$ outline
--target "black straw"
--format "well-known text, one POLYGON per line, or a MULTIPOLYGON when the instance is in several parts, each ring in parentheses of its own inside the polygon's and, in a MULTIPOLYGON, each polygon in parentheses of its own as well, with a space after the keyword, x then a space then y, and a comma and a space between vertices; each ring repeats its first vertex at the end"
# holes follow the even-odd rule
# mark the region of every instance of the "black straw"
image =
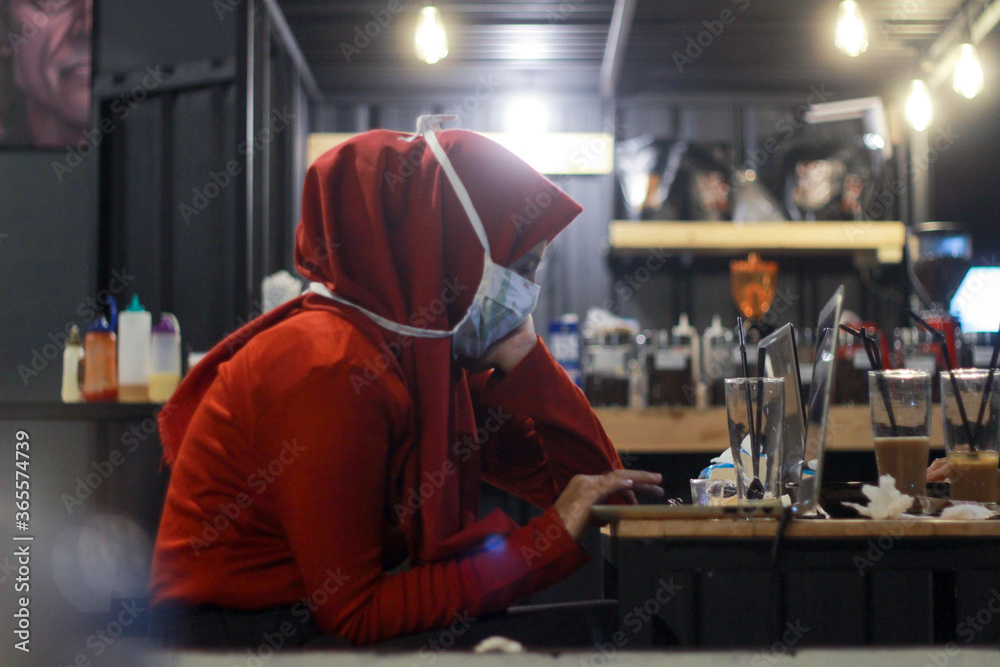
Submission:
POLYGON ((759 458, 761 454, 761 442, 763 415, 763 380, 765 372, 766 354, 766 349, 762 347, 758 347, 757 372, 757 400, 756 435, 756 451, 752 453, 754 457, 754 472, 756 478, 759 466, 759 458))
POLYGON ((989 367, 989 373, 986 381, 982 400, 976 422, 975 432, 977 443, 980 439, 983 426, 983 421, 995 373, 1000 355, 1000 329, 998 329, 989 367))
MULTIPOLYGON (((858 330, 853 329, 841 323, 840 328, 861 340, 873 370, 877 372, 883 371, 879 358, 873 350, 869 343, 876 344, 873 338, 869 337, 866 331, 863 327, 858 330)), ((891 433, 894 437, 899 435, 889 392, 884 376, 880 373, 876 375, 876 381, 886 409, 890 424, 891 433)))
POLYGON ((739 336, 739 341, 743 372, 745 381, 744 384, 746 396, 749 434, 752 453, 756 448, 756 440, 755 436, 756 432, 752 410, 752 399, 751 392, 748 380, 749 374, 744 333, 743 328, 743 320, 741 316, 737 317, 737 325, 739 336))
POLYGON ((908 315, 929 332, 939 344, 951 382, 969 446, 973 450, 977 449, 976 443, 961 394, 960 388, 956 379, 945 335, 936 329, 911 310, 907 309, 908 315))

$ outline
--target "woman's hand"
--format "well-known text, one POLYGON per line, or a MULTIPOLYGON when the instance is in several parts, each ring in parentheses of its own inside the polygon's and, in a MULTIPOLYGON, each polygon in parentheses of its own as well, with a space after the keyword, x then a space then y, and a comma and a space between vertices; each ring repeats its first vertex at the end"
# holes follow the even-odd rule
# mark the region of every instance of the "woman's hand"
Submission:
POLYGON ((939 482, 948 481, 950 474, 950 468, 948 465, 947 458, 938 458, 933 461, 926 471, 926 482, 939 482))
POLYGON ((647 493, 662 497, 665 491, 658 485, 662 480, 662 474, 635 470, 615 470, 599 475, 577 475, 572 478, 554 504, 568 532, 578 542, 591 522, 591 510, 593 505, 602 503, 608 496, 619 492, 626 496, 632 504, 636 503, 634 492, 647 493))
POLYGON ((510 371, 538 344, 532 317, 530 314, 523 323, 510 333, 489 347, 481 358, 473 360, 466 360, 463 364, 470 372, 477 373, 496 368, 506 373, 510 371))

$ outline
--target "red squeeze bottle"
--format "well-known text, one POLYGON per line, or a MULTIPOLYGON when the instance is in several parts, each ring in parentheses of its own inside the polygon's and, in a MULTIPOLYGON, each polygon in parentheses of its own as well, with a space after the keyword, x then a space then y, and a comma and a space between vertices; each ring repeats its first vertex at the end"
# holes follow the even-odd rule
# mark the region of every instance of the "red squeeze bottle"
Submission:
POLYGON ((117 308, 114 297, 109 296, 110 321, 102 315, 89 325, 85 339, 85 368, 83 388, 83 397, 86 402, 116 401, 118 396, 117 357, 115 329, 117 317, 117 308))

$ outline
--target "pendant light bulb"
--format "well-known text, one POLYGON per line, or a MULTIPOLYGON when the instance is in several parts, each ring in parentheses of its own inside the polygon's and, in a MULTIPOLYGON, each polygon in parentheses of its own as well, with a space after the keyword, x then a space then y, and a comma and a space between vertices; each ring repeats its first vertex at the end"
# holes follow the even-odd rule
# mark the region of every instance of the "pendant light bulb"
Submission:
POLYGON ((905 110, 906 118, 914 129, 919 132, 926 130, 932 120, 933 114, 932 104, 927 87, 924 81, 915 78, 912 83, 911 93, 906 103, 905 110))
POLYGON ((868 44, 868 35, 862 15, 857 3, 853 0, 843 0, 839 6, 835 42, 836 47, 851 57, 856 57, 867 50, 868 44))
POLYGON ((435 64, 448 55, 448 41, 440 11, 435 6, 427 6, 420 9, 415 39, 415 46, 417 57, 429 64, 435 64))
POLYGON ((983 72, 975 46, 970 43, 962 43, 960 57, 955 69, 953 83, 953 90, 968 99, 972 99, 983 90, 984 80, 983 72))

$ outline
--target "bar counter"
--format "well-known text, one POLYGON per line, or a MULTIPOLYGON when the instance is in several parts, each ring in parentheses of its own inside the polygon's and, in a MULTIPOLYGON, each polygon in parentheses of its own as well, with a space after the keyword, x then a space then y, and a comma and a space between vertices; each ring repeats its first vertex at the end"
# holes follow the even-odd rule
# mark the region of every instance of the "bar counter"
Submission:
POLYGON ((1000 645, 1000 520, 966 521, 912 518, 887 521, 860 519, 790 519, 784 527, 778 519, 682 519, 657 517, 656 506, 598 508, 598 515, 613 522, 603 529, 606 597, 620 599, 619 636, 633 648, 687 647, 742 648, 769 646, 786 640, 791 628, 797 629, 796 646, 1000 645), (650 622, 636 622, 642 615, 650 618, 650 622))

